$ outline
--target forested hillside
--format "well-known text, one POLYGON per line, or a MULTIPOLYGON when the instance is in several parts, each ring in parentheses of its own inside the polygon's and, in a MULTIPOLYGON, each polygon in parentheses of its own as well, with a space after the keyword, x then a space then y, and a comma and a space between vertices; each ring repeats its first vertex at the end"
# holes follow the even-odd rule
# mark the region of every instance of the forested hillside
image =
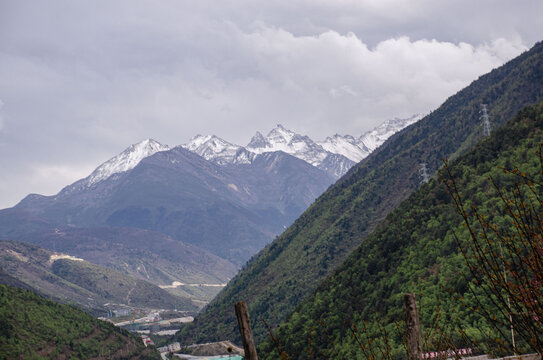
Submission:
POLYGON ((257 342, 265 339, 267 331, 262 319, 273 325, 280 324, 304 298, 314 291, 320 281, 330 274, 372 232, 385 216, 411 194, 420 184, 419 171, 421 163, 426 163, 430 173, 435 173, 444 158, 454 158, 482 139, 480 104, 487 103, 493 128, 501 126, 525 106, 543 100, 543 43, 538 43, 531 50, 476 80, 469 86, 448 99, 442 106, 418 122, 395 135, 382 146, 356 166, 325 193, 279 237, 252 259, 195 321, 193 325, 184 329, 179 337, 184 342, 206 341, 226 339, 239 340, 233 306, 236 301, 247 300, 257 342))
MULTIPOLYGON (((468 283, 471 277, 454 237, 455 232, 461 241, 468 241, 469 235, 443 182, 434 178, 430 183, 421 187, 392 212, 347 260, 305 300, 277 331, 277 336, 285 351, 297 359, 321 358, 340 359, 352 359, 363 358, 359 346, 351 335, 350 324, 354 323, 362 330, 366 321, 370 337, 384 334, 378 327, 383 325, 388 332, 395 351, 401 353, 403 346, 393 323, 403 321, 402 295, 407 292, 418 293, 423 326, 429 330, 438 316, 442 317, 439 323, 443 332, 449 326, 455 325, 480 342, 493 341, 486 336, 492 328, 482 317, 468 307, 477 307, 468 283)), ((492 222, 504 227, 513 227, 511 220, 505 212, 503 203, 491 183, 490 177, 502 188, 518 182, 519 177, 503 170, 518 168, 536 183, 543 180, 538 149, 543 140, 543 102, 538 105, 524 109, 505 127, 498 130, 466 154, 456 159, 450 167, 467 208, 474 206, 492 222)), ((279 359, 274 343, 269 339, 260 346, 259 355, 265 359, 279 359)), ((484 305, 491 308, 492 304, 489 298, 484 305)), ((422 351, 433 351, 441 349, 427 348, 422 351)))
POLYGON ((89 359, 107 358, 114 359, 160 359, 160 355, 156 350, 144 347, 141 339, 111 324, 98 320, 87 314, 70 306, 58 304, 40 297, 32 292, 3 285, 0 285, 0 359, 59 359, 66 358, 89 359))

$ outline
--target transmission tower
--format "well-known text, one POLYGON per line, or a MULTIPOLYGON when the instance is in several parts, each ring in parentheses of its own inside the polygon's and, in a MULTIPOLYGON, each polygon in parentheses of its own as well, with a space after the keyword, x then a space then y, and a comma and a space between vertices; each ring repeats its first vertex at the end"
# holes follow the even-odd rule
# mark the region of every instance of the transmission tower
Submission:
POLYGON ((481 118, 483 121, 483 136, 487 137, 490 136, 490 124, 488 115, 487 110, 487 106, 486 104, 482 104, 482 111, 481 109, 482 114, 481 118))
POLYGON ((429 181, 429 177, 427 168, 426 163, 422 163, 418 164, 420 165, 419 173, 421 178, 421 183, 428 183, 429 181))

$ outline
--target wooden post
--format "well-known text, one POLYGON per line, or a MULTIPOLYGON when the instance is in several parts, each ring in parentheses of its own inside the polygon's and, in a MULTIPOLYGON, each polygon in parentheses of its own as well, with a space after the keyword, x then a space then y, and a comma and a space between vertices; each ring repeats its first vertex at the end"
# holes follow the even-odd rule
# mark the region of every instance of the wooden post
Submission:
POLYGON ((407 331, 407 342, 408 360, 422 360, 421 335, 420 326, 418 313, 414 294, 405 294, 404 297, 405 315, 407 331))
POLYGON ((247 360, 258 360, 258 358, 250 324, 250 322, 247 305, 244 301, 242 301, 235 304, 235 310, 238 322, 239 329, 242 340, 243 345, 245 354, 244 358, 247 360))

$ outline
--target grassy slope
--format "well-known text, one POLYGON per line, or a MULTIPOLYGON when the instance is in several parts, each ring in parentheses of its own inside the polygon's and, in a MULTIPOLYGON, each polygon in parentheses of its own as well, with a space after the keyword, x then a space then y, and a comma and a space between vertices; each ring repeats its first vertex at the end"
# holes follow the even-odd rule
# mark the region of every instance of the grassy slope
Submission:
POLYGON ((61 259, 54 262, 52 266, 53 273, 61 277, 65 280, 77 285, 99 295, 107 300, 115 302, 124 303, 128 305, 140 306, 154 308, 174 308, 194 311, 196 309, 188 299, 184 299, 175 296, 151 283, 131 277, 119 272, 82 261, 77 261, 65 259, 61 259))
POLYGON ((18 242, 0 242, 0 265, 4 272, 15 278, 40 293, 63 302, 70 302, 90 310, 98 310, 106 302, 120 303, 143 307, 160 308, 175 308, 184 310, 195 311, 196 307, 189 300, 175 296, 152 284, 129 276, 116 271, 86 262, 66 259, 60 259, 50 263, 51 256, 55 253, 37 246, 18 242))
POLYGON ((488 104, 493 125, 497 127, 513 116, 527 104, 535 103, 543 99, 543 44, 539 43, 528 52, 475 81, 469 86, 447 100, 443 105, 420 121, 392 137, 384 145, 355 167, 326 192, 276 240, 255 256, 204 311, 198 316, 193 325, 185 328, 179 337, 182 342, 211 341, 226 339, 240 340, 232 304, 241 299, 247 301, 253 322, 253 328, 257 341, 263 340, 267 334, 261 318, 273 325, 280 323, 328 275, 370 234, 384 217, 419 186, 418 171, 419 163, 426 162, 431 173, 437 171, 441 159, 455 156, 479 141, 482 133, 479 110, 481 102, 488 104))
POLYGON ((86 359, 99 358, 100 354, 110 358, 141 359, 160 359, 159 353, 150 348, 145 348, 140 339, 121 329, 117 328, 111 324, 98 320, 83 312, 70 306, 58 304, 42 298, 31 292, 0 285, 0 358, 51 359, 86 359))
MULTIPOLYGON (((435 310, 439 303, 446 323, 457 322, 465 331, 479 338, 483 337, 482 330, 489 329, 488 325, 474 313, 461 306, 457 300, 462 295, 469 303, 471 295, 465 291, 468 287, 467 280, 460 274, 468 274, 463 258, 459 252, 452 232, 468 237, 442 181, 434 180, 413 194, 388 216, 357 250, 328 278, 316 290, 289 318, 276 332, 286 351, 297 359, 310 359, 311 347, 306 339, 312 334, 313 351, 317 354, 315 358, 352 359, 363 358, 344 321, 356 321, 361 330, 363 321, 369 321, 369 332, 379 332, 375 324, 379 322, 388 325, 389 334, 394 331, 394 321, 403 321, 402 293, 415 292, 423 295, 419 305, 423 308, 422 324, 429 327, 436 318, 435 310), (451 289, 453 294, 443 293, 442 288, 451 289)), ((538 145, 543 142, 543 103, 524 110, 504 128, 497 131, 467 154, 458 158, 452 169, 467 205, 475 205, 484 214, 494 214, 491 221, 503 224, 508 223, 500 209, 502 205, 488 180, 489 175, 504 186, 516 178, 512 175, 505 175, 501 168, 517 166, 533 178, 541 179, 538 153, 538 145)), ((280 357, 269 340, 260 346, 259 353, 263 359, 275 359, 280 357)), ((400 352, 401 346, 396 342, 396 349, 400 352)))
POLYGON ((179 281, 189 283, 220 283, 225 282, 235 274, 236 269, 234 265, 200 248, 176 240, 166 235, 152 231, 134 228, 105 228, 71 228, 60 231, 52 230, 30 233, 9 239, 22 241, 87 259, 91 262, 118 270, 159 284, 166 285, 174 281, 179 281))

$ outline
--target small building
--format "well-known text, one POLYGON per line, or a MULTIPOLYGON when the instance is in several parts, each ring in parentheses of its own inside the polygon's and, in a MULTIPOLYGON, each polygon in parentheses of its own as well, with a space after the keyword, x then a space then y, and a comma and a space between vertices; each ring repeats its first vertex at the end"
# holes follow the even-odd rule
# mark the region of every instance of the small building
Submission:
POLYGON ((131 310, 129 309, 117 309, 112 311, 115 317, 130 316, 131 314, 131 310))
POLYGON ((169 344, 166 346, 158 348, 157 350, 162 353, 166 353, 179 351, 181 350, 181 346, 179 342, 174 342, 176 343, 169 344))
POLYGON ((141 335, 142 340, 143 344, 147 347, 149 345, 154 345, 154 343, 151 338, 147 335, 141 335))

